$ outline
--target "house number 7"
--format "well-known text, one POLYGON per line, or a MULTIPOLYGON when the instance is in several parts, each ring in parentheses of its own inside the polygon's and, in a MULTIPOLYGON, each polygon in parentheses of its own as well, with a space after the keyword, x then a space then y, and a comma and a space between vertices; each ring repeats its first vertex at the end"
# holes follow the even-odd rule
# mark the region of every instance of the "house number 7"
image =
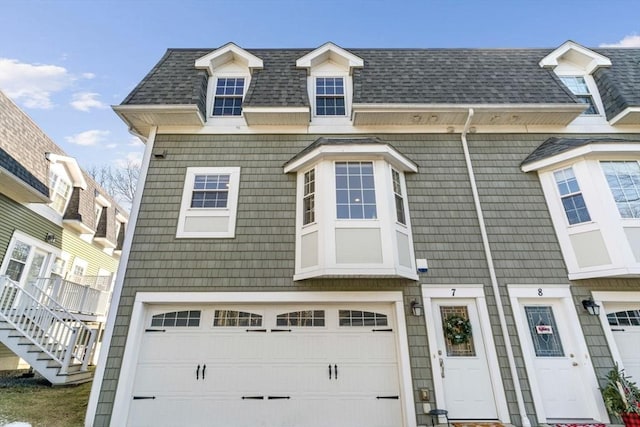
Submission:
POLYGON ((451 291, 451 295, 454 296, 455 296, 456 290, 456 288, 452 288, 451 291))

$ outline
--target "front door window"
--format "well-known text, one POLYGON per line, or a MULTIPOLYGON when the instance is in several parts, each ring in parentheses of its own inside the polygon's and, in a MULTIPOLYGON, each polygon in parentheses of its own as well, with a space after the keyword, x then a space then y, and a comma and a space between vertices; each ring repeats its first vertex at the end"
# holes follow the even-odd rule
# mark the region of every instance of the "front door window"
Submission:
POLYGON ((553 313, 551 306, 526 306, 525 311, 534 348, 537 357, 564 357, 564 352, 553 313))
POLYGON ((31 251, 31 246, 17 240, 10 255, 10 260, 7 267, 5 274, 12 280, 18 282, 20 281, 23 275, 30 251, 31 251))

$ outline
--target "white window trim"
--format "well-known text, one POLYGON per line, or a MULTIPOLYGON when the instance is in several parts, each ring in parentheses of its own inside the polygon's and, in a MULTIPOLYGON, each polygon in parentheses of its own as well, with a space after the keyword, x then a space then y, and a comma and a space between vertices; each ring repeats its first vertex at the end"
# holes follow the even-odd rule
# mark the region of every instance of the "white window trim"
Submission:
POLYGON ((313 71, 307 82, 309 95, 311 102, 312 119, 319 124, 322 122, 327 122, 339 120, 345 120, 350 121, 352 107, 353 91, 353 79, 346 71, 330 70, 324 71, 313 71), (344 90, 345 115, 319 115, 316 110, 316 99, 317 95, 316 90, 316 78, 343 78, 344 90))
POLYGON ((183 189, 181 206, 178 221, 176 238, 231 238, 235 237, 235 229, 239 189, 240 171, 240 167, 189 167, 186 172, 185 181, 183 189), (229 183, 228 203, 226 208, 190 208, 195 176, 203 174, 227 174, 230 176, 229 183), (229 219, 227 230, 218 232, 206 231, 185 231, 185 220, 189 217, 228 217, 229 219))
POLYGON ((55 164, 51 164, 48 177, 50 196, 52 201, 49 205, 54 212, 62 217, 66 211, 74 191, 74 184, 65 167, 60 162, 55 164), (61 211, 54 208, 54 206, 56 196, 62 197, 57 191, 60 181, 65 182, 69 187, 69 195, 64 199, 65 201, 61 211), (52 174, 56 176, 55 184, 51 187, 50 183, 52 174))
POLYGON ((245 71, 230 71, 226 72, 222 70, 212 75, 209 79, 207 91, 207 114, 208 120, 218 121, 219 120, 225 120, 225 123, 234 119, 237 121, 241 119, 241 123, 244 124, 244 101, 251 79, 251 75, 248 69, 245 71), (242 111, 240 115, 213 115, 213 108, 215 101, 216 93, 215 95, 218 79, 224 79, 226 78, 244 78, 244 83, 242 99, 242 111))
POLYGON ((284 168, 290 172, 297 171, 296 222, 296 255, 294 280, 301 280, 312 277, 353 275, 376 276, 400 276, 414 280, 418 279, 415 267, 415 257, 409 207, 404 175, 408 168, 399 168, 395 158, 386 156, 381 153, 343 152, 339 156, 331 155, 327 156, 321 151, 314 155, 314 163, 304 161, 300 164, 296 163, 300 168, 284 168), (344 161, 373 162, 377 217, 373 219, 338 219, 336 205, 335 163, 344 161), (382 257, 381 263, 351 264, 340 264, 335 261, 336 240, 335 229, 371 228, 380 230, 382 257), (315 222, 303 226, 304 174, 314 167, 315 170, 315 222), (302 237, 312 233, 318 233, 317 264, 302 268, 302 237), (392 168, 399 172, 403 193, 406 225, 396 222, 395 201, 391 172, 392 168), (397 236, 398 230, 409 238, 409 267, 400 264, 397 236))
POLYGON ((570 224, 568 219, 566 210, 564 209, 563 198, 572 196, 581 195, 586 206, 588 215, 591 219, 591 212, 586 202, 582 188, 582 182, 578 178, 575 173, 573 166, 569 166, 556 169, 551 172, 551 175, 555 184, 555 194, 564 214, 564 220, 566 227, 574 227, 594 223, 593 218, 588 221, 579 222, 574 224, 570 224), (558 183, 555 176, 556 172, 564 171, 565 170, 571 170, 578 185, 579 189, 578 193, 571 193, 564 195, 561 194, 558 183))
POLYGON ((598 156, 577 158, 557 164, 558 169, 546 169, 538 173, 560 246, 568 271, 568 279, 573 280, 600 277, 627 276, 640 276, 640 263, 636 261, 629 244, 620 244, 627 241, 624 227, 640 227, 640 219, 625 219, 621 218, 601 167, 600 161, 615 160, 638 160, 638 156, 630 153, 616 155, 608 153, 603 153, 598 156), (584 200, 592 221, 569 225, 559 194, 553 172, 571 166, 579 183, 584 200), (599 231, 610 259, 610 264, 586 267, 579 267, 571 240, 571 235, 599 231))
MULTIPOLYGON (((5 275, 16 241, 19 241, 28 245, 34 248, 38 248, 49 253, 48 258, 45 262, 44 269, 44 274, 46 277, 50 276, 56 257, 61 257, 61 250, 55 247, 26 234, 16 230, 13 234, 7 247, 7 250, 0 266, 0 274, 5 275)), ((34 255, 35 251, 31 250, 25 264, 30 265, 34 255)), ((27 275, 22 275, 21 282, 22 282, 27 275)))
POLYGON ((76 267, 81 267, 83 272, 81 276, 86 276, 87 274, 88 266, 88 262, 85 260, 76 256, 69 271, 69 273, 73 276, 77 276, 74 271, 76 267))
POLYGON ((416 427, 415 406, 410 365, 408 341, 401 338, 407 336, 404 301, 401 292, 193 292, 189 293, 183 292, 154 293, 138 292, 133 305, 129 328, 118 383, 118 388, 115 395, 111 422, 115 425, 125 425, 129 411, 136 364, 139 357, 139 343, 145 328, 150 308, 153 304, 203 304, 215 302, 244 303, 254 302, 259 303, 337 303, 342 305, 350 303, 383 302, 392 303, 397 327, 397 342, 400 398, 402 402, 402 427, 416 427))

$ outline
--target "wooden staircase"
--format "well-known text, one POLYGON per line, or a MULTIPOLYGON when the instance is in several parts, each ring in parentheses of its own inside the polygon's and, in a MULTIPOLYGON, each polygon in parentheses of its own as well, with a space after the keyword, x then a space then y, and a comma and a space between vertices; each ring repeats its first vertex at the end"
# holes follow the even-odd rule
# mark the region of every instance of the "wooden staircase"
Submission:
POLYGON ((85 323, 54 300, 48 294, 36 287, 32 287, 27 291, 6 276, 0 276, 0 342, 28 363, 41 375, 54 385, 78 384, 92 380, 92 372, 87 368, 95 350, 98 330, 90 328, 85 323))

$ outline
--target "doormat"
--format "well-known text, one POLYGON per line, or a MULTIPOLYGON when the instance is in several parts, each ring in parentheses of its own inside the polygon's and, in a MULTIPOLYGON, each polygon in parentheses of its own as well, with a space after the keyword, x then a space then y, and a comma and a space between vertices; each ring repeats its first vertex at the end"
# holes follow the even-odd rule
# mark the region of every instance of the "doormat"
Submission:
POLYGON ((606 427, 606 425, 601 423, 595 423, 585 424, 579 423, 581 424, 554 424, 551 426, 558 427, 606 427))
POLYGON ((493 422, 455 422, 451 423, 454 427, 504 427, 503 423, 493 422))

